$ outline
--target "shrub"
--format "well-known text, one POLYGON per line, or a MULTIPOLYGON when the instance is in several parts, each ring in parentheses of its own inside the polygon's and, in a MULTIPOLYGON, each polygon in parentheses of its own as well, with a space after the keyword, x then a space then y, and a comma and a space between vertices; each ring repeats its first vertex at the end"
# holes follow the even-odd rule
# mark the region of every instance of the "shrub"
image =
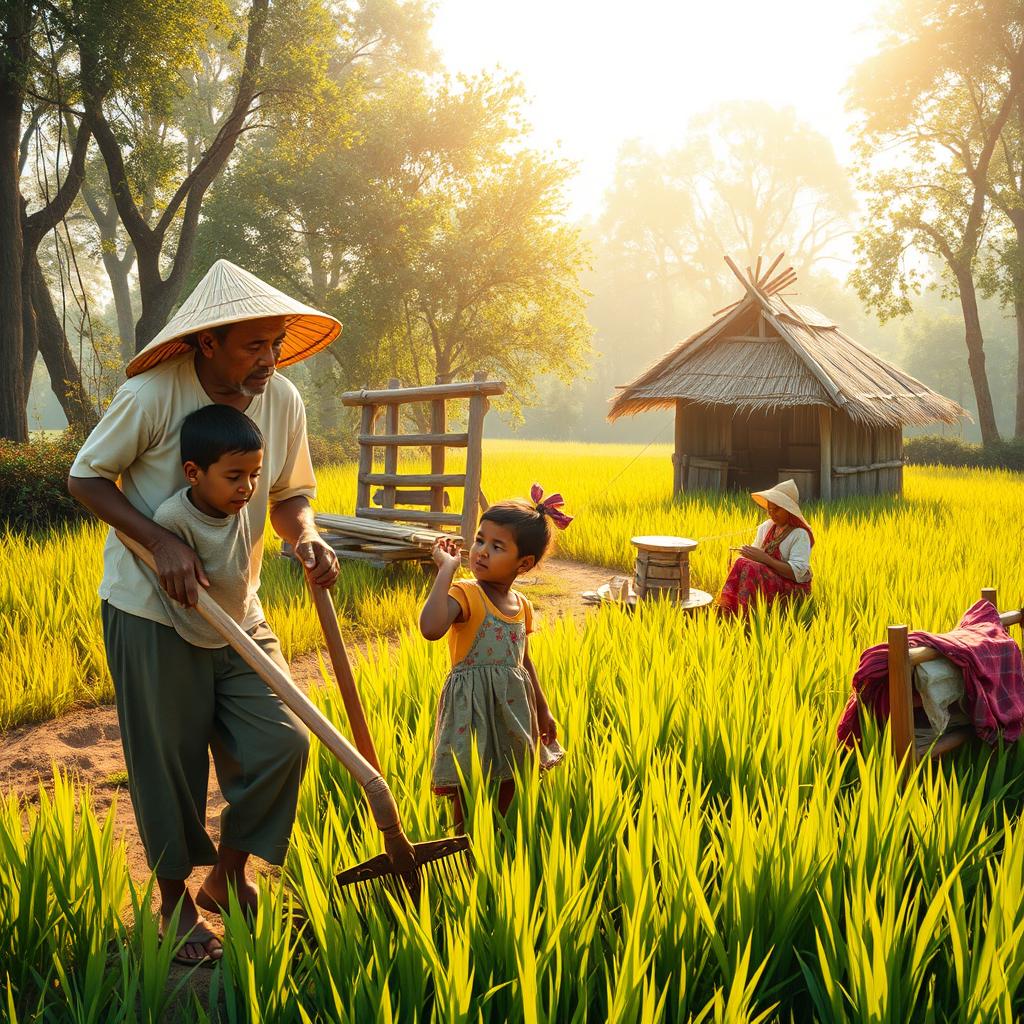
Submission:
POLYGON ((904 454, 907 464, 986 468, 999 468, 1024 472, 1024 439, 1017 438, 993 442, 987 445, 967 442, 959 438, 934 435, 925 435, 908 439, 904 443, 904 454))
POLYGON ((40 437, 22 445, 0 439, 0 526, 23 532, 45 529, 88 518, 89 513, 69 495, 66 484, 68 474, 82 440, 74 433, 66 432, 52 437, 40 437))
POLYGON ((310 432, 308 438, 310 454, 314 467, 319 468, 352 462, 358 457, 358 444, 354 436, 342 439, 327 437, 310 432))

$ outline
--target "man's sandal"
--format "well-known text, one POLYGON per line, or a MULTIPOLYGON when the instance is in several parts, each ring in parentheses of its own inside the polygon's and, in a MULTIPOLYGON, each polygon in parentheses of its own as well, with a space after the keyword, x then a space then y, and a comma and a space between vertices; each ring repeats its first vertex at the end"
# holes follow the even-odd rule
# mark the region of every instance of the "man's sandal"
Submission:
MULTIPOLYGON (((222 959, 223 949, 220 937, 211 930, 203 917, 199 917, 194 925, 179 931, 174 941, 178 948, 171 960, 176 964, 187 967, 201 966, 211 968, 222 959), (186 949, 190 945, 200 945, 204 950, 204 955, 199 958, 187 956, 186 949), (214 942, 216 946, 211 950, 209 945, 214 942)), ((160 940, 164 941, 164 930, 162 922, 158 931, 160 940)))

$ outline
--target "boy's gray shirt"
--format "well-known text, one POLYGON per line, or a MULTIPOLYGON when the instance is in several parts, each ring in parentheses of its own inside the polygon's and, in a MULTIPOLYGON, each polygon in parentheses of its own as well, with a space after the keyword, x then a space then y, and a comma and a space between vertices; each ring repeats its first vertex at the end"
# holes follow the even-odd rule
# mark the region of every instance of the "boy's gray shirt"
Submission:
MULTIPOLYGON (((258 598, 249 586, 252 551, 248 517, 243 507, 240 513, 219 518, 206 515, 194 506, 188 495, 189 488, 185 487, 163 502, 154 513, 154 521, 181 538, 196 552, 210 582, 206 593, 237 623, 248 631, 264 619, 258 598)), ((175 630, 185 641, 194 646, 210 649, 226 647, 224 639, 193 609, 182 607, 159 586, 160 598, 175 630)))

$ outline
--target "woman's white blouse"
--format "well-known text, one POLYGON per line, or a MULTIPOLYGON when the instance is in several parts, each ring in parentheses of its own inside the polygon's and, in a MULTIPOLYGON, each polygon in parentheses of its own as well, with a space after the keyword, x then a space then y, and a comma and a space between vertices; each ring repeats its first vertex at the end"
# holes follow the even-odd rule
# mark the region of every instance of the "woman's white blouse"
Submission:
MULTIPOLYGON (((811 579, 810 559, 811 547, 809 533, 801 527, 796 527, 788 533, 779 546, 779 558, 789 564, 793 571, 795 580, 802 583, 811 579)), ((768 529, 774 524, 769 520, 760 524, 757 530, 754 546, 764 550, 764 542, 768 529)))

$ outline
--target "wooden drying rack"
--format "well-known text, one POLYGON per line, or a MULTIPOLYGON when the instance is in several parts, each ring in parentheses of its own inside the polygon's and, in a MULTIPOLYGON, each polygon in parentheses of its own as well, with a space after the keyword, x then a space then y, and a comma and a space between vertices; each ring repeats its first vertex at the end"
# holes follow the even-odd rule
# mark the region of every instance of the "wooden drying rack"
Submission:
MULTIPOLYGON (((927 646, 910 647, 907 625, 893 625, 888 628, 888 682, 890 709, 890 732, 893 754, 898 762, 904 762, 904 770, 909 771, 926 755, 936 758, 958 747, 976 735, 970 726, 954 727, 933 741, 918 744, 915 737, 913 668, 928 661, 940 659, 943 655, 935 649, 927 646)), ((1004 627, 1023 623, 1024 615, 1021 610, 999 613, 1004 627)), ((998 609, 996 588, 986 588, 981 591, 981 597, 998 609)))
POLYGON ((314 520, 339 557, 362 560, 382 566, 399 561, 429 561, 432 544, 440 536, 460 536, 466 550, 475 536, 479 512, 488 508, 481 490, 483 425, 490 397, 505 393, 505 382, 488 380, 478 372, 471 382, 404 387, 393 378, 386 389, 348 392, 341 396, 343 405, 360 408, 359 452, 355 516, 320 513, 314 520), (415 403, 430 403, 430 432, 401 433, 401 406, 415 403), (399 450, 404 446, 430 449, 430 473, 403 473, 398 470, 399 450), (447 402, 468 400, 468 419, 466 432, 449 432, 447 402), (446 456, 449 448, 466 449, 465 472, 446 473, 446 456), (446 512, 450 503, 449 488, 463 489, 462 513, 446 512), (374 472, 374 449, 384 448, 383 472, 374 472), (383 431, 377 430, 379 420, 383 418, 383 431))

